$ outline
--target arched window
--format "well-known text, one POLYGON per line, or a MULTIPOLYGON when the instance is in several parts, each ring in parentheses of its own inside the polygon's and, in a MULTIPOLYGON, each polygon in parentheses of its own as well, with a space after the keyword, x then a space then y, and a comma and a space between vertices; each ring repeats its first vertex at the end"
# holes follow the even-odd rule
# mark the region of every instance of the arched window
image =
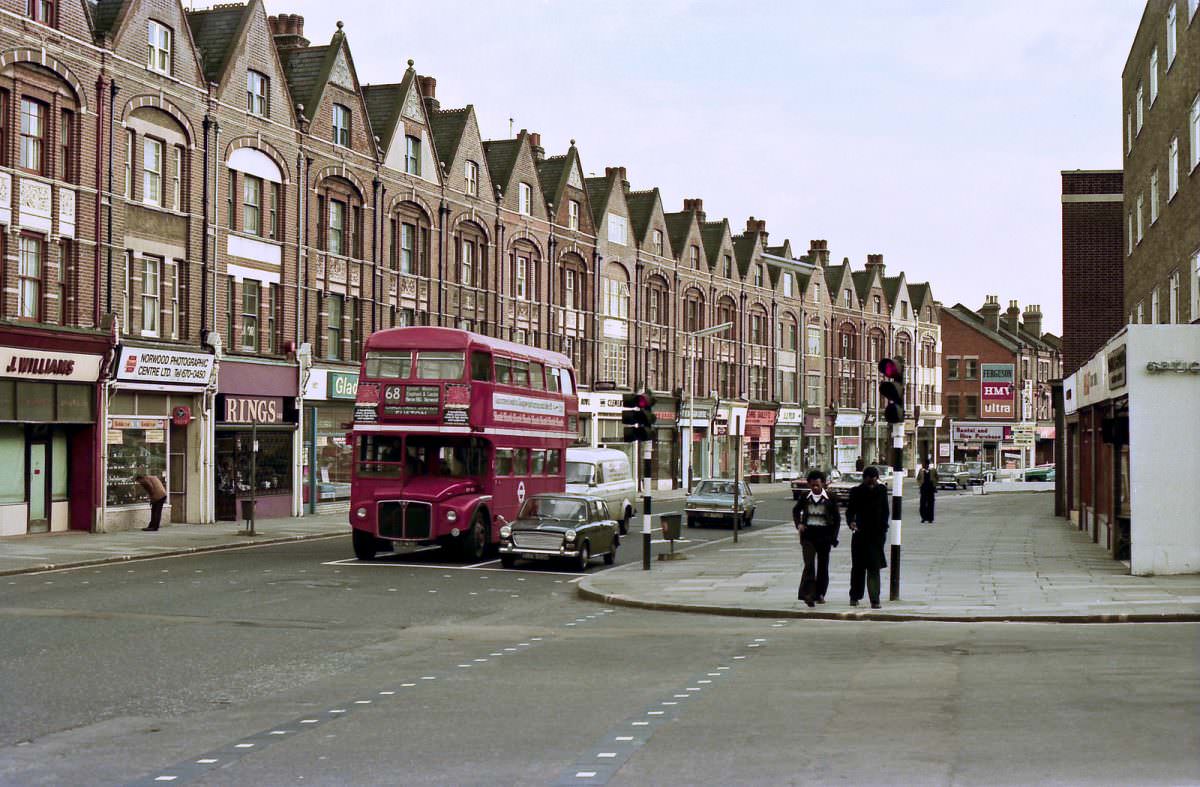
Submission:
POLYGON ((337 177, 328 177, 318 187, 318 243, 320 248, 330 254, 361 259, 363 255, 363 198, 355 186, 348 181, 337 177))
POLYGON ((274 160, 262 151, 251 148, 238 148, 232 152, 227 162, 230 190, 227 198, 230 208, 228 225, 231 230, 275 241, 282 241, 284 224, 282 216, 285 193, 282 172, 274 160))
POLYGON ((405 201, 396 206, 389 221, 390 248, 389 255, 389 265, 392 270, 407 274, 428 276, 430 269, 429 256, 431 229, 430 217, 415 203, 405 201))
POLYGON ((857 332, 854 326, 849 323, 843 323, 838 332, 838 343, 836 349, 837 357, 848 360, 857 358, 857 332))
POLYGON ((645 320, 649 325, 666 326, 670 323, 670 303, 669 288, 665 280, 658 276, 651 276, 647 282, 645 300, 645 320))
POLYGON ((601 311, 604 316, 625 319, 629 318, 629 305, 630 293, 629 278, 624 268, 616 263, 609 263, 602 278, 601 285, 601 311))
POLYGON ((477 225, 471 222, 463 222, 456 234, 455 252, 457 281, 463 287, 483 287, 487 281, 486 270, 486 258, 487 244, 485 232, 477 225))
POLYGON ((765 309, 761 306, 753 306, 750 312, 749 319, 749 340, 750 344, 761 346, 765 346, 769 344, 769 334, 767 328, 767 314, 765 309))
POLYGON ((737 308, 733 299, 728 296, 724 296, 718 301, 717 308, 717 317, 716 324, 732 323, 732 326, 720 335, 721 338, 733 341, 737 341, 739 337, 739 325, 737 315, 737 308))
POLYGON ((518 241, 514 246, 512 254, 512 268, 510 276, 509 291, 517 300, 541 302, 540 277, 540 256, 537 248, 527 241, 518 241))

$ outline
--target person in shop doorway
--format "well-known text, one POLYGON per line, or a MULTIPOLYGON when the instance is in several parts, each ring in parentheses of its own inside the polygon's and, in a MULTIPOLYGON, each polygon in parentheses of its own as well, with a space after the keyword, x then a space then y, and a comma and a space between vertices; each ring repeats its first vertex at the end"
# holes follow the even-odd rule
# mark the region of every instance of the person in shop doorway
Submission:
POLYGON ((922 461, 922 466, 916 477, 920 497, 919 502, 919 507, 921 523, 934 523, 935 499, 937 490, 938 476, 936 469, 930 468, 930 462, 927 458, 922 461))
POLYGON ((149 525, 142 531, 159 531, 162 510, 167 498, 166 490, 161 480, 154 475, 144 474, 139 474, 134 479, 144 490, 151 502, 151 515, 149 525))
POLYGON ((864 468, 864 461, 862 456, 859 456, 856 461, 856 472, 862 472, 864 468))
POLYGON ((863 472, 863 482, 850 490, 846 516, 847 523, 852 532, 851 549, 850 604, 857 607, 864 594, 864 585, 873 609, 880 609, 880 570, 888 565, 884 551, 890 520, 890 509, 887 490, 878 481, 879 471, 874 467, 867 467, 863 472))
POLYGON ((808 475, 809 492, 796 503, 793 509, 793 522, 799 534, 804 564, 804 568, 797 596, 810 607, 824 603, 829 581, 828 567, 831 548, 837 546, 841 520, 837 503, 828 494, 825 488, 825 475, 822 471, 813 469, 808 475))

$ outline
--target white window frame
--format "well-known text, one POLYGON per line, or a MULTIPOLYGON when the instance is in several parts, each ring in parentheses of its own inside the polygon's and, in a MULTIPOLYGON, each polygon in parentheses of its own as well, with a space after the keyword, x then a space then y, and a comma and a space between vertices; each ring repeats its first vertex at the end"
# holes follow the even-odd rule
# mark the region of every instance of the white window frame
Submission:
POLYGON ((405 135, 405 172, 410 175, 417 176, 421 176, 421 140, 417 137, 410 135, 405 135))
POLYGON ((160 328, 161 286, 162 259, 144 254, 141 258, 142 263, 141 272, 142 293, 141 298, 141 335, 151 337, 158 337, 160 328))
POLYGON ((171 321, 169 338, 178 339, 180 335, 180 266, 178 261, 173 260, 166 263, 167 270, 169 271, 170 277, 171 321))
POLYGON ((606 276, 602 279, 604 297, 602 305, 604 316, 623 319, 628 319, 629 311, 630 289, 628 282, 606 276))
POLYGON ((699 246, 693 245, 690 248, 690 258, 691 268, 694 270, 699 270, 700 266, 699 246))
POLYGON ((1168 282, 1168 324, 1179 324, 1179 299, 1180 277, 1179 271, 1175 271, 1170 276, 1168 282))
POLYGON ((1157 168, 1152 171, 1150 179, 1150 224, 1152 225, 1157 221, 1159 213, 1159 177, 1157 168))
POLYGON ((152 137, 143 136, 143 190, 142 199, 144 204, 163 208, 163 190, 162 186, 165 143, 152 137), (157 161, 154 168, 147 162, 151 150, 155 151, 157 161))
POLYGON ((528 300, 528 258, 524 256, 517 256, 515 266, 515 295, 518 300, 528 300))
POLYGON ((134 153, 135 133, 131 128, 126 133, 125 181, 124 195, 126 199, 132 199, 133 191, 133 181, 132 177, 133 167, 132 162, 134 153))
POLYGON ((1195 170, 1200 163, 1200 93, 1193 100, 1189 115, 1189 134, 1191 159, 1190 166, 1190 170, 1195 170))
POLYGON ((783 285, 782 289, 785 297, 793 297, 794 287, 793 278, 791 273, 785 273, 783 275, 783 285))
POLYGON ((350 210, 347 202, 334 199, 328 199, 328 224, 326 230, 326 251, 337 256, 349 256, 346 241, 346 224, 350 210), (336 245, 334 241, 336 236, 336 245))
POLYGON ((1144 91, 1142 83, 1139 81, 1136 89, 1135 98, 1136 120, 1136 132, 1139 136, 1144 124, 1144 91))
POLYGON ((1139 302, 1136 307, 1136 324, 1145 324, 1144 315, 1144 302, 1139 302))
POLYGON ((1155 46, 1151 53, 1149 61, 1149 104, 1152 107, 1156 100, 1158 93, 1158 50, 1155 46))
POLYGON ((167 75, 171 74, 173 38, 173 30, 169 27, 152 19, 148 23, 148 55, 147 68, 158 73, 167 75))
POLYGON ((1139 193, 1136 199, 1136 238, 1138 245, 1142 242, 1144 235, 1144 193, 1139 193))
POLYGON ((17 315, 19 319, 37 321, 42 321, 42 279, 45 262, 43 258, 45 251, 44 243, 41 239, 20 235, 18 239, 18 259, 17 315))
POLYGON ((576 271, 572 269, 566 269, 564 273, 565 306, 569 309, 573 310, 578 308, 578 303, 576 293, 576 271))
POLYGON ((416 254, 416 244, 417 226, 411 223, 400 221, 399 256, 399 268, 401 273, 410 274, 414 273, 416 254))
POLYGON ((478 166, 476 162, 467 159, 464 166, 464 174, 466 186, 466 193, 471 196, 478 196, 478 166))
POLYGON ((1159 287, 1155 286, 1151 292, 1150 319, 1150 324, 1158 324, 1160 316, 1160 306, 1159 287))
POLYGON ((765 267, 761 264, 757 264, 755 272, 755 286, 762 288, 765 283, 765 267))
POLYGON ((247 111, 254 115, 261 117, 267 117, 269 113, 269 77, 262 73, 248 68, 247 73, 247 111))
POLYGON ((575 200, 568 200, 568 228, 574 230, 578 230, 580 226, 580 203, 575 200))
POLYGON ((1179 146, 1178 137, 1173 137, 1169 144, 1168 151, 1168 203, 1172 200, 1178 191, 1179 187, 1179 146))
POLYGON ((473 242, 469 239, 463 238, 460 243, 460 252, 459 256, 460 270, 460 284, 463 286, 474 287, 474 255, 475 247, 473 242))
POLYGON ((351 120, 351 112, 349 108, 342 104, 334 103, 332 110, 333 141, 335 145, 346 147, 350 146, 351 120))
POLYGON ((231 315, 231 319, 238 318, 241 325, 239 340, 239 349, 243 351, 255 352, 259 351, 260 335, 260 325, 262 310, 263 283, 257 280, 247 278, 243 280, 241 296, 241 308, 236 315, 231 315), (253 289, 254 294, 254 310, 247 310, 247 293, 253 289))
POLYGON ((1177 13, 1175 0, 1170 0, 1166 20, 1166 29, 1167 49, 1166 53, 1167 61, 1167 71, 1171 68, 1175 58, 1177 47, 1177 13))
POLYGON ((184 151, 184 147, 176 144, 173 148, 174 152, 172 170, 172 201, 173 209, 179 212, 183 211, 182 194, 182 174, 184 151))
POLYGON ((1134 240, 1134 214, 1131 210, 1128 215, 1127 228, 1127 256, 1131 256, 1133 252, 1134 240))
POLYGON ((518 212, 522 215, 531 215, 532 205, 532 189, 530 185, 524 182, 518 182, 518 212))
POLYGON ((1190 322, 1200 321, 1200 249, 1191 255, 1190 262, 1191 292, 1190 307, 1190 322))
POLYGON ((264 188, 266 184, 262 178, 242 172, 242 220, 241 229, 244 233, 261 237, 265 237, 264 216, 264 188), (255 192, 251 200, 251 191, 255 192))
POLYGON ((604 339, 601 343, 601 360, 602 378, 615 382, 618 387, 626 387, 628 383, 628 343, 622 340, 614 339, 604 339))
POLYGON ((662 256, 664 252, 664 239, 662 231, 658 229, 654 229, 652 235, 652 244, 654 248, 654 251, 657 255, 662 256))
POLYGON ((1126 117, 1126 129, 1127 151, 1127 155, 1131 153, 1133 142, 1133 131, 1132 108, 1127 108, 1126 117))
POLYGON ((613 213, 609 213, 607 219, 607 239, 610 243, 614 243, 620 245, 627 245, 627 225, 625 217, 617 215, 613 213))

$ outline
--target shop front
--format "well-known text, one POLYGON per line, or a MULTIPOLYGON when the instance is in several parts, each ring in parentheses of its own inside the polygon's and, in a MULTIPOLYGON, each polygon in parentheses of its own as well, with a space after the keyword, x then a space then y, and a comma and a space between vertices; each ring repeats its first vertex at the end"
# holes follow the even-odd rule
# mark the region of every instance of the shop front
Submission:
POLYGON ((64 338, 0 330, 0 393, 0 536, 93 529, 99 449, 97 428, 98 382, 102 378, 107 339, 89 334, 64 338))
POLYGON ((679 442, 681 446, 687 445, 687 467, 680 470, 681 486, 693 487, 696 480, 708 477, 709 457, 708 449, 712 410, 714 403, 711 399, 682 400, 680 407, 679 428, 679 442))
POLYGON ((353 421, 353 411, 359 377, 358 372, 313 368, 310 373, 304 393, 304 444, 303 448, 302 499, 305 513, 327 512, 347 509, 349 502, 353 451, 347 435, 353 421))
POLYGON ((745 479, 752 483, 766 483, 773 480, 775 471, 774 435, 777 410, 763 407, 752 407, 747 410, 745 429, 743 470, 745 479))
POLYGON ((836 417, 834 428, 834 466, 841 472, 854 471, 861 459, 864 463, 869 462, 863 453, 862 433, 864 421, 863 413, 845 412, 839 412, 836 417))
POLYGON ((668 490, 676 487, 677 471, 679 459, 676 424, 677 417, 676 410, 678 403, 673 397, 657 397, 653 410, 655 416, 654 437, 651 457, 650 486, 651 490, 668 490))
POLYGON ((210 399, 214 372, 214 357, 208 353, 181 351, 174 348, 124 345, 118 351, 115 369, 109 388, 104 436, 105 488, 103 530, 110 532, 140 528, 149 521, 149 500, 134 479, 138 474, 157 475, 169 494, 163 513, 164 522, 212 522, 208 491, 213 475, 210 461, 200 461, 208 457, 211 416, 205 403, 210 399))
POLYGON ((253 500, 257 519, 299 515, 297 472, 298 461, 297 428, 299 422, 297 366, 224 360, 220 367, 216 402, 215 455, 216 484, 215 507, 217 520, 234 521, 241 517, 243 502, 253 500))
POLYGON ((950 439, 951 453, 955 462, 978 461, 993 467, 1003 467, 1005 447, 1011 451, 1016 449, 1013 439, 1013 428, 1011 424, 1001 424, 985 422, 950 421, 950 439))
POLYGON ((804 412, 801 408, 781 407, 776 416, 773 447, 774 459, 774 471, 773 480, 778 481, 789 480, 801 477, 804 470, 803 433, 804 412))
POLYGON ((833 442, 832 437, 834 430, 834 416, 831 412, 826 414, 824 418, 818 413, 805 413, 803 434, 804 448, 804 469, 816 469, 827 470, 832 467, 833 442))

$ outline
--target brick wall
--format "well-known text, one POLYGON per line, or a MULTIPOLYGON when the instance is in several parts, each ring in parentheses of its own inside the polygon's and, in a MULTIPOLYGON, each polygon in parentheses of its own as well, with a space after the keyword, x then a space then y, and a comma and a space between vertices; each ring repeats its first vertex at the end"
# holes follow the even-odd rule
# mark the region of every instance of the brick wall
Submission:
POLYGON ((1120 171, 1098 172, 1062 172, 1062 279, 1063 301, 1063 353, 1064 375, 1070 375, 1092 356, 1125 323, 1123 231, 1122 175, 1120 171))

